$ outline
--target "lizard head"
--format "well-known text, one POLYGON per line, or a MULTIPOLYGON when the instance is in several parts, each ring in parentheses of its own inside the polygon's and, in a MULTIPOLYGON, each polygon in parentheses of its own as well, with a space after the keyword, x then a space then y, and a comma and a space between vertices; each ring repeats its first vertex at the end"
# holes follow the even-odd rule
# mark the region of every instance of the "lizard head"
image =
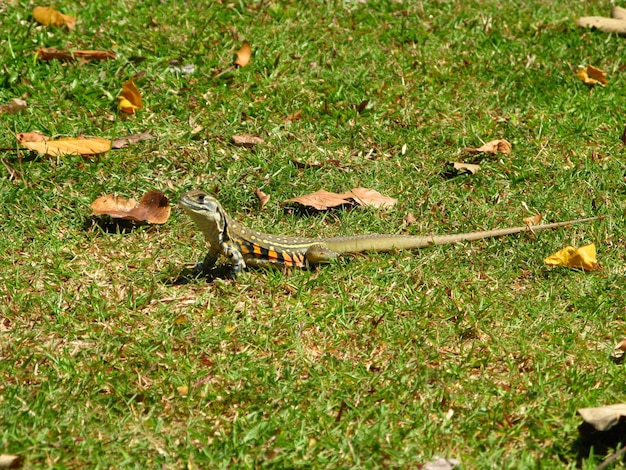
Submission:
POLYGON ((180 199, 178 205, 185 210, 185 211, 203 233, 207 242, 212 245, 218 246, 224 240, 227 223, 227 217, 218 201, 210 195, 198 190, 193 190, 183 194, 180 199))

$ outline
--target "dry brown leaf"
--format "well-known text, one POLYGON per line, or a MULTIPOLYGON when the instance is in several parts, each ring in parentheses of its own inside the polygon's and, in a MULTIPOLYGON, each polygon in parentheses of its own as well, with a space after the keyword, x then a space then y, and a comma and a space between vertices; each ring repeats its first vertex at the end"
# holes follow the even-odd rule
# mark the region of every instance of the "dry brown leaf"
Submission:
POLYGON ((76 18, 71 16, 65 15, 49 7, 35 7, 32 13, 35 20, 41 24, 49 27, 50 25, 58 27, 66 26, 71 31, 75 26, 76 18))
POLYGON ((239 135, 232 135, 232 141, 234 145, 248 148, 252 148, 256 145, 263 144, 264 140, 261 137, 250 134, 243 134, 239 135))
POLYGON ((24 100, 16 98, 12 98, 9 102, 5 104, 0 106, 0 114, 16 114, 25 111, 27 108, 27 102, 24 100))
POLYGON ((41 142, 47 140, 47 137, 40 133, 36 132, 27 132, 23 133, 20 133, 16 136, 19 143, 26 142, 41 142))
POLYGON ((376 207, 392 207, 397 201, 396 199, 384 196, 374 190, 363 188, 354 188, 351 190, 341 194, 320 190, 313 193, 287 200, 282 204, 291 203, 296 203, 306 207, 310 207, 320 211, 342 206, 369 205, 376 207))
POLYGON ((232 64, 237 68, 243 67, 247 65, 251 57, 252 51, 251 53, 251 48, 248 42, 244 41, 241 47, 236 54, 236 58, 232 64))
POLYGON ((360 187, 358 188, 354 188, 345 194, 348 198, 351 193, 356 197, 355 201, 361 205, 370 205, 379 208, 385 208, 394 206, 397 202, 397 199, 382 195, 377 191, 370 189, 360 187))
POLYGON ((466 163, 460 162, 451 162, 454 170, 455 170, 457 174, 468 173, 472 174, 476 174, 480 169, 480 165, 466 163))
POLYGON ((112 148, 115 149, 123 148, 128 144, 134 144, 140 141, 154 139, 153 135, 149 133, 142 133, 138 134, 130 135, 120 138, 116 139, 112 141, 112 148))
POLYGON ((406 226, 411 225, 417 222, 417 219, 414 214, 409 212, 405 217, 404 222, 405 220, 406 226))
POLYGON ((498 139, 486 143, 478 148, 465 148, 464 151, 472 154, 483 153, 493 153, 491 154, 500 153, 509 154, 512 148, 511 144, 507 141, 503 139, 498 139))
POLYGON ((618 404, 615 404, 592 408, 582 408, 577 410, 577 411, 584 421, 593 426, 598 431, 605 431, 617 425, 621 419, 626 418, 626 403, 622 403, 618 404))
POLYGON ((592 243, 578 248, 568 246, 546 258, 544 262, 550 266, 561 266, 582 269, 586 271, 591 271, 599 269, 596 257, 596 251, 595 244, 592 243))
POLYGON ((539 224, 542 219, 542 214, 536 214, 536 215, 529 217, 523 218, 523 222, 528 226, 531 226, 539 224))
POLYGON ((46 137, 37 133, 21 133, 17 135, 17 139, 20 145, 44 155, 58 156, 74 154, 75 155, 94 155, 104 153, 110 150, 111 146, 111 141, 97 137, 81 138, 63 138, 55 140, 50 140, 46 137))
POLYGON ((595 67, 591 66, 586 66, 586 67, 578 71, 576 75, 587 85, 594 85, 599 84, 603 86, 608 84, 605 72, 595 67))
POLYGON ((369 103, 369 101, 368 99, 364 99, 356 108, 357 112, 360 114, 366 109, 369 103))
POLYGON ((119 102, 118 105, 118 109, 124 113, 135 114, 136 110, 142 109, 142 98, 139 90, 134 83, 134 78, 122 84, 122 91, 118 97, 119 102))
POLYGON ((270 199, 270 195, 269 195, 258 189, 255 189, 254 193, 258 198, 260 202, 260 209, 264 209, 262 208, 268 203, 270 199))
POLYGON ((91 206, 94 215, 108 215, 115 218, 145 222, 156 224, 162 224, 166 222, 170 216, 171 208, 166 197, 161 191, 155 190, 144 194, 139 203, 133 199, 126 199, 118 196, 110 195, 101 196, 94 201, 91 206))
POLYGON ((79 58, 86 60, 100 60, 115 59, 116 57, 115 52, 94 50, 76 50, 78 51, 61 50, 54 48, 40 48, 36 53, 36 58, 44 61, 55 60, 71 61, 79 58))
POLYGON ((624 360, 624 358, 626 355, 626 338, 620 341, 615 347, 613 351, 610 356, 613 361, 613 362, 621 364, 624 360))
POLYGON ((284 122, 289 122, 299 120, 302 118, 302 109, 300 109, 291 114, 284 119, 284 122))

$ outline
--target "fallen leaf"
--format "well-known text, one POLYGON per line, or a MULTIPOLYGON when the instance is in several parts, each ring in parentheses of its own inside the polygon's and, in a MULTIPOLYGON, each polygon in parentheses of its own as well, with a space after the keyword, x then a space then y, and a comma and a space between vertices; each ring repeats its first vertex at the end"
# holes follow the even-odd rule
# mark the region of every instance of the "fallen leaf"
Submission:
POLYGON ((28 132, 24 133, 21 133, 17 134, 18 143, 19 142, 41 142, 47 140, 47 137, 40 133, 36 132, 28 132))
POLYGON ((465 148, 464 151, 472 154, 481 153, 493 153, 491 154, 500 153, 509 154, 512 148, 511 144, 507 141, 503 139, 499 139, 488 142, 478 148, 465 148))
POLYGON ((411 225, 417 222, 417 219, 414 214, 409 212, 405 217, 404 222, 405 220, 406 226, 411 225))
POLYGON ((619 403, 600 407, 582 408, 577 410, 578 414, 582 417, 584 421, 591 425, 598 431, 605 431, 617 425, 622 418, 626 418, 626 403, 619 403))
POLYGON ((291 114, 284 119, 284 122, 289 122, 299 120, 302 118, 302 109, 300 109, 291 114))
POLYGON ((368 99, 364 99, 356 108, 357 112, 360 114, 366 109, 368 104, 369 104, 369 100, 368 99))
POLYGON ((124 137, 113 140, 111 147, 114 149, 124 148, 127 144, 134 144, 140 141, 154 139, 153 135, 149 133, 142 133, 138 134, 130 135, 124 137))
POLYGON ((535 216, 523 218, 523 222, 528 226, 536 225, 539 224, 542 219, 542 214, 536 214, 535 216))
POLYGON ((323 190, 284 201, 283 204, 292 203, 296 203, 306 207, 310 207, 320 211, 342 206, 369 205, 376 207, 392 207, 397 201, 396 199, 384 196, 374 190, 363 188, 354 188, 351 190, 341 194, 334 193, 323 190))
POLYGON ((19 456, 15 455, 5 454, 0 454, 0 469, 9 469, 20 468, 23 463, 23 458, 19 456))
POLYGON ((178 386, 177 389, 178 393, 182 396, 187 396, 188 394, 188 386, 178 386))
POLYGON ((460 162, 451 162, 453 168, 457 174, 461 174, 465 173, 476 174, 480 169, 480 165, 466 163, 460 162))
POLYGON ((251 53, 251 48, 248 42, 244 41, 240 49, 237 51, 235 61, 234 59, 233 65, 237 68, 243 67, 247 65, 251 57, 252 51, 251 53))
POLYGON ((166 222, 170 216, 171 208, 166 197, 161 191, 155 190, 144 194, 139 203, 133 199, 126 199, 118 196, 110 195, 101 196, 91 203, 91 207, 93 212, 92 215, 108 215, 115 218, 145 222, 156 224, 162 224, 166 222))
POLYGON ((586 67, 578 71, 576 75, 587 85, 594 85, 599 84, 604 86, 608 83, 605 72, 593 66, 586 66, 586 67))
POLYGON ((577 248, 569 246, 551 255, 545 259, 545 263, 550 266, 561 266, 582 269, 589 271, 600 269, 596 259, 596 249, 594 243, 577 248))
POLYGON ((110 150, 111 146, 111 141, 97 137, 81 138, 63 138, 55 140, 50 140, 46 137, 37 133, 21 133, 16 135, 19 144, 29 149, 37 152, 43 155, 59 156, 66 155, 94 155, 104 153, 110 150))
POLYGON ((421 470, 451 470, 461 465, 460 460, 452 458, 434 457, 432 460, 421 466, 421 470))
POLYGON ((76 18, 71 16, 65 15, 49 7, 35 7, 32 13, 35 20, 41 24, 49 27, 50 25, 58 27, 66 26, 71 31, 75 26, 76 18))
POLYGON ((255 189, 254 193, 258 198, 260 202, 260 209, 261 209, 268 203, 270 199, 270 195, 269 195, 258 189, 255 189))
POLYGON ((260 137, 250 134, 243 134, 239 135, 232 135, 232 141, 234 145, 248 148, 252 148, 256 145, 263 144, 264 140, 260 137))
POLYGON ((44 61, 55 60, 71 61, 80 58, 86 60, 100 60, 115 59, 116 55, 114 52, 94 50, 76 50, 78 51, 61 50, 54 48, 40 48, 35 54, 37 58, 44 61))
POLYGON ((611 355, 611 359, 616 363, 621 364, 624 360, 625 355, 626 357, 626 339, 622 339, 615 347, 611 355))
POLYGON ((12 98, 9 102, 5 104, 0 106, 0 114, 16 114, 25 111, 27 108, 27 102, 24 100, 16 98, 12 98))
POLYGON ((140 92, 134 83, 134 78, 122 84, 122 91, 118 97, 119 102, 118 105, 118 109, 124 113, 135 114, 136 110, 142 109, 142 100, 140 92))

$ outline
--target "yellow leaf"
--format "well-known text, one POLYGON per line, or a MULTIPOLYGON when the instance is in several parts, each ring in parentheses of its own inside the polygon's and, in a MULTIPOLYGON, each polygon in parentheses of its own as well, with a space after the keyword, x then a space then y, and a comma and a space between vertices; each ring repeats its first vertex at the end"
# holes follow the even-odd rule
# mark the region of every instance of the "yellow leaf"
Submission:
POLYGON ((236 54, 236 58, 233 64, 236 68, 243 67, 248 63, 251 57, 251 48, 248 42, 244 42, 241 47, 236 54))
POLYGON ((608 83, 605 72, 595 67, 591 66, 587 66, 577 72, 577 76, 582 79, 585 84, 592 85, 600 84, 601 85, 605 85, 608 83))
POLYGON ((177 389, 178 393, 182 396, 187 396, 189 391, 187 386, 178 386, 177 389))
POLYGON ((70 30, 74 28, 76 22, 76 18, 71 16, 65 15, 49 7, 37 7, 33 9, 33 16, 36 21, 43 25, 48 26, 52 25, 58 27, 66 26, 70 30))
POLYGON ((599 269, 596 257, 596 250, 594 243, 577 248, 569 246, 549 256, 545 260, 545 264, 552 266, 562 266, 574 268, 583 269, 587 271, 591 271, 599 269))
POLYGON ((112 141, 96 137, 84 138, 64 138, 56 140, 50 140, 46 137, 36 133, 22 133, 17 135, 18 141, 21 145, 29 149, 37 152, 43 155, 60 156, 69 154, 88 155, 92 155, 104 153, 110 150, 112 141))
POLYGON ((140 92, 134 83, 134 79, 132 79, 122 85, 122 91, 118 97, 119 102, 118 105, 118 109, 123 112, 130 114, 134 114, 136 110, 142 109, 142 100, 140 92))

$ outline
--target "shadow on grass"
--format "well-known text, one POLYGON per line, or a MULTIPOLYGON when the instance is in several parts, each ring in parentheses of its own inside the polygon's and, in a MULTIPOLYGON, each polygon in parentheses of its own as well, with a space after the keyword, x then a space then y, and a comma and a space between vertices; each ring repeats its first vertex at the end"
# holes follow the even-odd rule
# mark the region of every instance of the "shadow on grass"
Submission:
POLYGON ((121 233, 125 234, 148 225, 147 223, 133 221, 131 220, 121 219, 106 217, 87 217, 83 224, 83 229, 87 231, 91 230, 95 227, 97 227, 105 233, 110 234, 119 234, 121 233))
POLYGON ((207 270, 199 270, 196 268, 188 269, 190 268, 184 268, 174 277, 169 277, 164 280, 164 284, 170 286, 175 286, 184 285, 199 279, 204 279, 207 283, 211 283, 218 279, 228 280, 229 279, 234 279, 231 266, 225 265, 219 265, 207 270))
POLYGON ((589 459, 592 455, 606 459, 598 468, 607 468, 615 461, 626 462, 626 455, 622 452, 618 453, 616 452, 618 445, 622 450, 626 445, 626 421, 623 421, 607 431, 596 431, 593 426, 587 423, 582 423, 579 427, 579 436, 572 446, 572 450, 576 454, 578 467, 582 466, 585 460, 589 459))

